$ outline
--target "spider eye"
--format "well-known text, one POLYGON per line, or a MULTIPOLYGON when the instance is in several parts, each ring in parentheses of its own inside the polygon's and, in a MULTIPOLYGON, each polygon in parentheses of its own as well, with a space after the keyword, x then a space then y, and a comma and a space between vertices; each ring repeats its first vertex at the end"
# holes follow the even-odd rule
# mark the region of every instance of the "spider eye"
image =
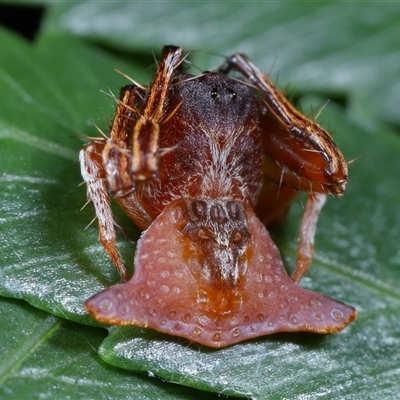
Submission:
POLYGON ((207 205, 205 201, 203 200, 194 200, 192 204, 192 209, 196 217, 202 219, 206 218, 207 210, 207 205))
POLYGON ((211 91, 211 97, 212 99, 216 99, 218 96, 218 90, 215 88, 214 87, 211 91))
POLYGON ((230 89, 228 89, 228 92, 230 95, 231 100, 235 100, 236 98, 236 92, 234 90, 230 89))
POLYGON ((238 244, 242 241, 243 237, 242 233, 238 230, 234 230, 231 235, 231 242, 238 244))

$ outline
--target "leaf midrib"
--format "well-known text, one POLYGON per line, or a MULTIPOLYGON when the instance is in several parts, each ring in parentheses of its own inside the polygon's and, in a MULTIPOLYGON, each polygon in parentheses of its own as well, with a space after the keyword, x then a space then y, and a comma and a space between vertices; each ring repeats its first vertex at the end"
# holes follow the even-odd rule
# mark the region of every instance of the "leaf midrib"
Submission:
POLYGON ((17 368, 44 342, 57 331, 64 322, 62 319, 49 315, 46 319, 35 328, 28 336, 24 338, 15 346, 14 350, 9 352, 7 356, 3 358, 0 364, 0 386, 2 386, 17 368))
POLYGON ((0 139, 10 138, 16 141, 40 150, 46 153, 53 154, 72 161, 76 162, 78 159, 78 152, 67 147, 61 145, 53 141, 50 141, 30 134, 26 131, 18 129, 13 126, 6 123, 0 121, 0 139))

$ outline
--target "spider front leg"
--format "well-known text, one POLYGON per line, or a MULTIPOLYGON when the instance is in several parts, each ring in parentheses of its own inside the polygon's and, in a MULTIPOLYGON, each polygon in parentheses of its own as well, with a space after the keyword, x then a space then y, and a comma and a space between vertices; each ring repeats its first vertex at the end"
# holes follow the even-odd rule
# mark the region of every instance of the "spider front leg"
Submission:
POLYGON ((339 196, 343 194, 347 181, 348 174, 347 163, 339 149, 328 132, 314 121, 310 120, 299 112, 295 108, 261 71, 246 57, 240 54, 235 54, 226 61, 220 68, 221 72, 226 73, 232 70, 238 71, 258 89, 262 96, 260 103, 260 115, 263 134, 263 148, 265 153, 277 162, 280 168, 284 170, 286 184, 299 190, 323 193, 339 196))
POLYGON ((125 86, 120 93, 120 100, 116 99, 117 105, 109 136, 94 141, 86 145, 81 151, 79 156, 82 176, 87 186, 87 197, 93 203, 99 227, 99 239, 114 263, 121 277, 125 280, 129 280, 130 276, 116 244, 116 235, 113 216, 111 208, 109 195, 114 196, 125 196, 135 190, 135 184, 126 168, 129 158, 127 153, 128 143, 128 136, 133 127, 136 115, 135 105, 141 98, 140 88, 133 86, 125 86))
POLYGON ((117 107, 109 137, 102 153, 103 162, 109 186, 109 191, 112 196, 119 198, 124 198, 136 190, 137 183, 151 180, 156 176, 159 170, 160 158, 160 144, 161 126, 164 120, 168 103, 167 94, 175 72, 183 60, 181 48, 167 46, 164 51, 155 77, 149 88, 137 85, 122 87, 120 99, 117 103, 117 107))
POLYGON ((143 103, 140 108, 138 118, 136 122, 132 133, 131 160, 131 172, 136 180, 147 180, 152 178, 158 173, 161 153, 159 146, 161 131, 161 126, 165 119, 168 106, 168 92, 172 83, 172 80, 184 59, 182 49, 175 46, 164 46, 163 53, 154 80, 148 89, 143 103))
POLYGON ((135 103, 141 98, 137 87, 127 86, 121 89, 120 98, 117 102, 116 113, 110 131, 109 137, 100 138, 86 145, 81 151, 79 156, 82 176, 87 186, 87 197, 93 203, 99 227, 99 239, 114 263, 121 277, 125 280, 129 280, 130 276, 116 244, 116 234, 114 224, 114 219, 111 208, 109 195, 115 196, 126 195, 134 190, 135 186, 126 167, 128 161, 127 148, 128 144, 126 139, 133 126, 135 114, 135 103))
POLYGON ((155 216, 150 213, 149 206, 141 197, 141 189, 156 176, 159 170, 160 154, 159 143, 161 131, 161 126, 164 120, 168 103, 167 96, 174 74, 179 67, 183 60, 181 48, 168 46, 164 50, 156 75, 150 87, 143 87, 138 84, 122 87, 119 100, 115 98, 117 105, 109 135, 95 140, 84 147, 80 154, 81 173, 86 183, 88 199, 93 203, 99 225, 99 239, 114 263, 119 273, 124 280, 128 280, 130 276, 117 248, 113 214, 110 205, 110 196, 115 198, 130 217, 142 228, 147 228, 155 216))
POLYGON ((114 263, 121 277, 126 281, 130 279, 130 276, 117 247, 116 240, 116 234, 114 224, 114 219, 110 204, 110 199, 108 194, 105 176, 105 172, 103 167, 101 155, 104 145, 103 143, 91 142, 82 149, 79 155, 82 176, 87 186, 87 195, 89 200, 93 203, 98 221, 99 229, 99 239, 114 263))
POLYGON ((240 54, 236 54, 226 60, 219 70, 223 73, 228 73, 231 69, 239 72, 255 86, 261 93, 260 108, 260 123, 262 131, 262 142, 264 153, 264 187, 256 209, 264 223, 279 223, 287 211, 298 190, 310 192, 301 223, 297 265, 292 278, 297 283, 308 269, 311 263, 314 249, 314 238, 318 217, 326 198, 326 194, 341 196, 346 186, 348 173, 345 159, 328 132, 315 122, 310 120, 296 110, 284 96, 260 70, 246 57, 240 54))

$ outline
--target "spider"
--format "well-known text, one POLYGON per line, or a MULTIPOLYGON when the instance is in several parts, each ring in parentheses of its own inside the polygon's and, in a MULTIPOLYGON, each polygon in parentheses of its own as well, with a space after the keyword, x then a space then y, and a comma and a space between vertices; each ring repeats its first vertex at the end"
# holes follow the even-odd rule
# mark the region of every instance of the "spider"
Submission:
POLYGON ((165 46, 154 78, 148 88, 137 83, 122 88, 109 135, 86 144, 80 153, 81 172, 87 187, 88 199, 93 203, 99 226, 99 238, 125 283, 116 284, 86 300, 85 307, 95 319, 104 323, 147 327, 212 347, 224 347, 252 338, 279 332, 298 332, 333 333, 345 328, 356 316, 356 310, 352 307, 298 286, 298 282, 307 271, 312 260, 316 222, 327 195, 343 195, 348 176, 347 163, 328 132, 298 112, 264 74, 245 55, 237 54, 230 57, 214 72, 207 71, 197 76, 186 73, 183 67, 186 55, 180 47, 165 46), (299 190, 309 192, 301 224, 296 268, 291 279, 286 273, 279 252, 265 226, 280 225, 299 190), (130 276, 116 245, 116 231, 109 197, 114 198, 133 221, 144 231, 136 247, 134 274, 130 276), (241 78, 227 76, 232 71, 241 78))

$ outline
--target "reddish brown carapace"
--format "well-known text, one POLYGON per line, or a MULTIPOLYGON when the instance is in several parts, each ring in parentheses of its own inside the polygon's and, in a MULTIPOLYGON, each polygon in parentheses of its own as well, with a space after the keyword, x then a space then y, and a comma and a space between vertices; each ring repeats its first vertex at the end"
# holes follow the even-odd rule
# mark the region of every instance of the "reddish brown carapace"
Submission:
POLYGON ((347 164, 331 137, 322 127, 297 112, 272 83, 244 56, 237 54, 231 57, 216 71, 194 76, 185 73, 182 67, 185 57, 180 48, 168 45, 164 49, 154 80, 148 88, 137 84, 122 88, 109 136, 91 141, 80 153, 81 168, 89 198, 93 202, 99 223, 100 239, 126 283, 118 284, 90 298, 84 305, 94 318, 105 323, 148 327, 213 347, 223 347, 251 338, 278 332, 301 331, 329 333, 340 331, 357 316, 354 308, 296 285, 311 264, 316 223, 327 194, 342 195, 347 181, 347 164), (301 226, 297 265, 293 277, 289 278, 283 266, 280 255, 265 226, 281 223, 293 199, 300 190, 309 192, 301 226), (136 248, 134 276, 130 278, 116 245, 114 222, 109 199, 111 195, 144 232, 136 248), (241 79, 228 77, 231 69, 241 74, 241 79))

